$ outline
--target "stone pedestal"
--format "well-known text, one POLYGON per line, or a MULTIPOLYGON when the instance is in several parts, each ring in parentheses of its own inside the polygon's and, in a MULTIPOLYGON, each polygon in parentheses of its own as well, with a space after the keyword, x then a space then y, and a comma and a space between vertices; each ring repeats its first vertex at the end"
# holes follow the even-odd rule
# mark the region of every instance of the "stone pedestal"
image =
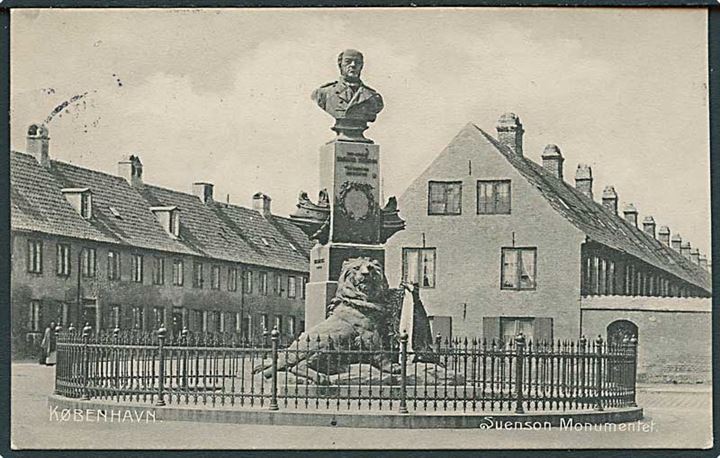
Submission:
POLYGON ((327 189, 330 202, 330 223, 329 242, 324 245, 316 245, 311 252, 309 281, 306 287, 305 327, 309 329, 326 318, 327 305, 334 296, 337 288, 337 282, 343 263, 346 259, 358 257, 367 257, 378 260, 384 268, 384 250, 380 240, 380 233, 382 222, 380 207, 379 145, 366 143, 335 140, 322 146, 320 150, 320 182, 321 188, 327 189))
POLYGON ((337 287, 337 282, 343 263, 346 259, 358 257, 366 257, 378 260, 384 269, 384 248, 380 246, 363 245, 359 244, 330 243, 325 245, 316 245, 311 251, 310 274, 309 281, 306 285, 305 320, 305 328, 309 329, 327 318, 327 306, 336 293, 337 287))
POLYGON ((379 244, 381 227, 380 206, 379 145, 356 142, 334 141, 324 144, 320 151, 320 186, 328 190, 331 208, 331 224, 329 242, 365 244, 379 244))

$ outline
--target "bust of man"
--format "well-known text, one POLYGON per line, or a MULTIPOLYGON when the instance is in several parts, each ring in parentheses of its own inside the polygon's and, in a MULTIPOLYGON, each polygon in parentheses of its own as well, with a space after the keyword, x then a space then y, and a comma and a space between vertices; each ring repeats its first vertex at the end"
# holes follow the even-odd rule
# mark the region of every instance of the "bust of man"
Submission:
POLYGON ((367 128, 367 122, 374 122, 377 115, 383 108, 383 101, 380 94, 363 83, 360 77, 364 62, 362 53, 351 48, 340 53, 338 57, 338 65, 340 72, 340 78, 336 81, 325 84, 312 92, 312 99, 324 110, 336 119, 336 125, 332 128, 338 135, 338 139, 349 141, 372 142, 364 137, 363 133, 367 128))

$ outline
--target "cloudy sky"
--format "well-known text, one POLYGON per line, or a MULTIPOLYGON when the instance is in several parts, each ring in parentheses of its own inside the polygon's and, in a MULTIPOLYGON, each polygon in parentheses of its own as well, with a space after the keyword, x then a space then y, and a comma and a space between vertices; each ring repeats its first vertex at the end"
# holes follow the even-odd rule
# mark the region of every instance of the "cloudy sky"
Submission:
POLYGON ((538 162, 545 143, 558 143, 566 158, 566 177, 572 181, 577 162, 592 164, 597 196, 606 184, 614 184, 623 203, 634 202, 642 217, 650 214, 708 254, 710 246, 706 14, 704 10, 542 9, 284 10, 13 10, 11 20, 11 141, 14 149, 24 150, 24 131, 30 123, 44 121, 57 105, 79 94, 88 94, 50 121, 51 155, 56 159, 114 173, 118 158, 125 153, 140 153, 148 182, 189 192, 192 181, 207 180, 216 184, 216 198, 248 206, 252 194, 260 189, 272 196, 275 213, 292 213, 299 189, 317 193, 317 148, 332 137, 332 119, 308 99, 313 88, 336 78, 336 54, 349 46, 365 53, 364 81, 382 93, 387 106, 366 134, 380 144, 386 196, 401 193, 468 121, 493 134, 497 117, 508 110, 519 114, 525 127, 525 154, 538 162))

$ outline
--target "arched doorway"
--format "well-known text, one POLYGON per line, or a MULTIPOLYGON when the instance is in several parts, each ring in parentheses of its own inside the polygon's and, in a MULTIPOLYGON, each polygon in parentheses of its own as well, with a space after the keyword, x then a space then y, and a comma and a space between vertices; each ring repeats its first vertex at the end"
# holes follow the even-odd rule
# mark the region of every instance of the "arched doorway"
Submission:
POLYGON ((632 337, 638 338, 638 326, 629 320, 617 320, 607 325, 607 342, 611 345, 617 345, 622 343, 624 339, 629 339, 632 337))

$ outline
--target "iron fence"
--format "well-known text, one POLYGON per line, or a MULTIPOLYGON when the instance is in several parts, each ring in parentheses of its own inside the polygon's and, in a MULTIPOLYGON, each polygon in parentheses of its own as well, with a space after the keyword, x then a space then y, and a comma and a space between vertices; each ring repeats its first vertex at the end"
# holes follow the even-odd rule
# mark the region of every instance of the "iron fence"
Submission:
POLYGON ((178 336, 170 337, 164 328, 145 334, 119 331, 94 333, 88 325, 81 332, 71 329, 58 332, 55 393, 66 397, 148 403, 163 406, 167 404, 252 407, 272 409, 398 410, 403 413, 410 411, 505 411, 602 409, 636 405, 637 340, 633 339, 610 345, 601 339, 533 343, 520 334, 508 342, 472 339, 436 340, 433 348, 410 352, 406 333, 388 348, 355 341, 305 336, 294 346, 284 348, 277 332, 265 333, 267 338, 258 342, 248 342, 235 335, 195 335, 185 330, 178 336), (302 364, 303 358, 313 354, 313 364, 302 364), (287 371, 292 362, 302 362, 287 371))

